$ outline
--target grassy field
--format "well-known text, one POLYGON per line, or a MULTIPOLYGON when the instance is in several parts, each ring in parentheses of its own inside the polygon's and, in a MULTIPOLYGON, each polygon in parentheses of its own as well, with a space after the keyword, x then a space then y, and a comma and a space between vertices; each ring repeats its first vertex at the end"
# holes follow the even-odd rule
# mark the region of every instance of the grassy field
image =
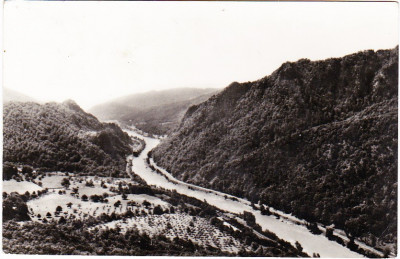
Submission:
POLYGON ((18 182, 15 180, 10 180, 8 181, 3 181, 3 192, 11 193, 12 192, 16 192, 20 194, 24 194, 26 191, 30 192, 30 193, 35 191, 36 192, 40 190, 43 190, 43 188, 36 184, 31 182, 23 181, 18 182))
MULTIPOLYGON (((117 178, 117 179, 96 177, 80 177, 60 175, 53 175, 49 174, 41 180, 43 188, 49 188, 48 193, 35 199, 29 200, 27 204, 30 211, 32 220, 39 221, 43 221, 47 212, 52 215, 45 220, 62 216, 69 218, 86 218, 90 216, 95 217, 103 213, 108 214, 114 213, 121 214, 132 208, 128 206, 128 202, 134 202, 140 209, 140 211, 145 210, 146 213, 149 213, 151 208, 157 205, 167 208, 171 205, 156 197, 143 194, 129 194, 125 198, 109 189, 116 188, 120 185, 124 188, 129 180, 117 178), (89 198, 94 195, 106 197, 104 202, 95 202, 89 198), (62 186, 61 182, 66 178, 69 179, 70 186, 62 186), (140 206, 145 201, 149 202, 151 206, 141 208, 140 206), (55 215, 56 209, 59 205, 62 209, 61 213, 55 215), (86 201, 82 198, 85 194, 88 198, 86 201), (116 201, 120 203, 120 206, 115 206, 116 201)), ((29 182, 25 182, 26 187, 30 187, 29 182)), ((23 189, 21 192, 25 193, 27 189, 23 189)))

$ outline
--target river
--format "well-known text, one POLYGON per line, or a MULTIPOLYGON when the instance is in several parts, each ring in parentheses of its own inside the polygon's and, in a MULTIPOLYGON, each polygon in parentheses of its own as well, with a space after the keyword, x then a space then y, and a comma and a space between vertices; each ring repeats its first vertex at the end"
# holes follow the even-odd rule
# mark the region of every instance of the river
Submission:
POLYGON ((171 190, 175 190, 179 193, 196 198, 200 200, 205 200, 212 205, 228 212, 237 213, 243 213, 243 211, 248 211, 254 214, 256 218, 256 222, 261 226, 263 230, 268 230, 274 233, 280 238, 285 240, 293 244, 297 241, 302 245, 303 251, 310 255, 317 253, 322 257, 364 257, 335 242, 329 240, 323 235, 313 235, 305 226, 296 224, 295 221, 304 222, 292 216, 279 211, 273 210, 281 214, 286 216, 292 220, 279 219, 275 216, 261 215, 260 211, 252 209, 250 202, 243 199, 234 200, 225 198, 225 196, 234 197, 223 193, 185 183, 176 179, 166 171, 156 165, 152 161, 150 162, 166 176, 165 177, 155 172, 148 167, 146 160, 148 152, 160 143, 159 139, 143 136, 131 130, 124 130, 131 136, 136 136, 143 139, 146 143, 146 147, 138 157, 133 157, 132 164, 132 171, 139 176, 149 184, 171 190))

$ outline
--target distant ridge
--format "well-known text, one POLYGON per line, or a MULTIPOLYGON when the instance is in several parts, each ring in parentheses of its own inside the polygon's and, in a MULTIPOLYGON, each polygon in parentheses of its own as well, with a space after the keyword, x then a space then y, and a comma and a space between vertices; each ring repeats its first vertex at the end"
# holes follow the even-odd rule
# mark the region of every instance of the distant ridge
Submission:
POLYGON ((178 125, 185 112, 188 107, 202 102, 206 100, 214 94, 218 92, 218 89, 182 88, 177 88, 159 91, 152 91, 144 93, 134 94, 122 97, 103 104, 97 105, 88 110, 102 120, 117 120, 123 123, 129 124, 133 124, 138 128, 149 133, 161 135, 165 134, 178 125))
POLYGON ((28 102, 37 102, 35 99, 27 95, 21 93, 17 91, 15 91, 11 89, 5 88, 3 87, 2 97, 3 99, 3 103, 6 103, 11 101, 28 102))

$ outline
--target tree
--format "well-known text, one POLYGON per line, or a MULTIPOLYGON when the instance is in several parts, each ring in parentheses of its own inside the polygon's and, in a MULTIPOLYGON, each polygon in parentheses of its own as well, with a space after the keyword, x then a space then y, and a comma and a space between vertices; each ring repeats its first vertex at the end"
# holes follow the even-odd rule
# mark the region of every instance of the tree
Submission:
POLYGON ((141 203, 147 208, 152 204, 146 200, 145 200, 141 203))
POLYGON ((297 240, 295 243, 295 245, 296 247, 299 252, 302 252, 303 250, 302 246, 301 245, 297 240))
POLYGON ((58 213, 62 212, 62 207, 61 206, 57 206, 56 209, 57 214, 58 213))
POLYGON ((271 215, 270 208, 267 206, 262 205, 260 206, 261 212, 261 214, 264 215, 271 215))
POLYGON ((124 192, 122 195, 122 199, 125 200, 127 200, 127 196, 124 192))
POLYGON ((311 222, 313 223, 309 223, 308 222, 307 227, 311 232, 312 233, 318 235, 322 233, 322 232, 318 227, 317 223, 315 222, 311 222))
POLYGON ((69 185, 70 187, 70 182, 68 178, 63 178, 61 182, 61 185, 68 189, 69 185))
POLYGON ((127 204, 128 207, 131 207, 136 206, 136 202, 132 201, 128 201, 127 204))
POLYGON ((124 213, 124 217, 129 218, 133 217, 134 215, 134 214, 131 209, 129 209, 124 213))
POLYGON ((153 214, 158 215, 162 215, 164 212, 160 205, 157 205, 153 210, 153 214))
POLYGON ((85 193, 84 196, 83 194, 81 198, 82 200, 83 201, 88 201, 88 197, 85 193))
POLYGON ((18 168, 13 165, 7 162, 3 163, 3 180, 8 180, 12 179, 13 176, 18 174, 18 168))
POLYGON ((331 239, 333 236, 333 229, 329 227, 327 227, 326 230, 326 234, 325 234, 328 239, 331 239))
POLYGON ((94 187, 94 184, 92 180, 90 179, 91 180, 87 180, 85 184, 86 186, 90 187, 94 187))
POLYGON ((121 205, 121 201, 119 200, 114 203, 114 207, 116 207, 116 208, 120 206, 121 205))
POLYGON ((354 240, 356 239, 352 236, 348 236, 349 238, 349 242, 347 243, 347 247, 351 250, 356 251, 358 249, 358 245, 354 243, 356 242, 354 240))
POLYGON ((256 220, 255 222, 255 217, 251 212, 245 211, 243 213, 243 217, 246 222, 247 223, 251 226, 255 224, 256 220))
POLYGON ((71 208, 73 204, 71 203, 73 202, 69 202, 68 204, 67 202, 67 207, 70 208, 71 208))
POLYGON ((94 202, 99 202, 100 201, 102 197, 98 195, 94 194, 96 195, 91 195, 90 197, 90 201, 91 200, 94 202))
POLYGON ((22 169, 22 174, 29 176, 31 176, 33 171, 33 168, 30 166, 23 166, 22 169))
POLYGON ((166 228, 169 230, 173 228, 170 222, 167 222, 166 228))
POLYGON ((30 218, 28 214, 29 212, 28 208, 25 201, 23 200, 22 196, 17 193, 11 193, 11 194, 7 196, 7 198, 3 200, 3 221, 7 221, 13 219, 19 221, 23 221, 30 220, 30 218))
POLYGON ((66 223, 66 219, 62 216, 61 216, 58 222, 60 224, 65 224, 66 223))

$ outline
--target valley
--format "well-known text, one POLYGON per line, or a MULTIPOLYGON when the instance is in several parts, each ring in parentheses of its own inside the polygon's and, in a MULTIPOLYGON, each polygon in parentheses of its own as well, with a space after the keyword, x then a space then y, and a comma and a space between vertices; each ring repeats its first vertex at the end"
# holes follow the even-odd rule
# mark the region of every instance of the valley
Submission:
POLYGON ((179 3, 173 1, 8 1, 3 4, 4 36, 2 54, 2 185, 2 258, 37 256, 134 256, 197 257, 346 258, 398 258, 399 165, 398 161, 399 45, 399 7, 397 1, 186 1, 179 3))
MULTIPOLYGON (((210 218, 194 215, 190 208, 197 208, 189 204, 176 206, 171 204, 168 196, 169 190, 208 204, 216 208, 218 219, 233 232, 241 230, 227 222, 233 219, 247 225, 241 217, 246 210, 255 216, 255 223, 259 225, 263 231, 274 233, 279 238, 289 242, 294 246, 298 242, 301 246, 303 252, 310 255, 317 254, 323 257, 362 257, 362 256, 337 243, 326 238, 324 234, 314 235, 305 227, 305 222, 285 213, 269 208, 273 215, 262 215, 258 205, 254 208, 249 201, 227 194, 185 183, 176 179, 163 169, 157 166, 152 159, 148 158, 150 152, 161 140, 141 135, 131 129, 124 129, 132 138, 144 140, 145 149, 136 157, 132 155, 128 160, 132 170, 127 170, 131 178, 119 178, 75 175, 71 173, 48 173, 40 176, 31 182, 25 181, 20 181, 15 184, 15 180, 5 181, 3 185, 3 192, 10 193, 17 191, 22 195, 36 195, 41 192, 46 192, 35 198, 27 200, 28 214, 32 221, 44 224, 53 224, 50 222, 72 222, 77 220, 88 222, 88 231, 98 233, 104 230, 117 228, 121 235, 132 229, 136 229, 141 233, 150 236, 164 235, 168 239, 172 240, 176 237, 184 240, 188 240, 200 246, 210 246, 223 252, 236 254, 241 250, 253 251, 250 247, 246 247, 242 242, 227 232, 221 230, 210 222, 210 218), (151 190, 161 190, 161 194, 152 194, 145 188, 149 194, 131 194, 132 186, 141 185, 133 180, 137 176, 145 181, 151 190), (161 211, 156 212, 155 207, 161 211)), ((380 253, 363 245, 375 253, 380 253)), ((262 234, 258 235, 266 239, 262 234)))
POLYGON ((8 101, 4 104, 3 159, 3 251, 12 254, 221 256, 310 257, 395 257, 397 253, 397 106, 397 87, 398 48, 390 50, 360 52, 340 58, 317 61, 302 59, 296 62, 287 62, 270 75, 254 82, 233 83, 221 91, 213 89, 177 89, 133 95, 98 106, 93 110, 108 121, 101 121, 71 100, 41 104, 30 101, 8 101))

